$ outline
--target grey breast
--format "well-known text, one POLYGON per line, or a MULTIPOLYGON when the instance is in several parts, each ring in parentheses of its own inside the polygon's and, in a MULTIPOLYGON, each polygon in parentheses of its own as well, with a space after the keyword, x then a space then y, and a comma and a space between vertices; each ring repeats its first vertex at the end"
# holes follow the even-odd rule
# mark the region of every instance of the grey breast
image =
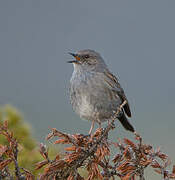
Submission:
POLYGON ((71 103, 75 112, 82 118, 89 120, 101 121, 102 122, 107 120, 110 119, 114 112, 121 103, 121 100, 117 94, 111 87, 107 81, 109 82, 109 78, 106 82, 106 78, 107 78, 103 72, 87 72, 85 73, 73 73, 73 75, 70 82, 70 95, 71 103))

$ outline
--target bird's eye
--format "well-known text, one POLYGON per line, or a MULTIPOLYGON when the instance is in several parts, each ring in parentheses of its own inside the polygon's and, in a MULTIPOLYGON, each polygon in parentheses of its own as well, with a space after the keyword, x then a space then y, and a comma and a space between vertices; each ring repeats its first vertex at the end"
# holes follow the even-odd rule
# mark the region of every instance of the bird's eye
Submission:
POLYGON ((89 55, 85 55, 84 58, 87 58, 85 59, 89 58, 89 55))

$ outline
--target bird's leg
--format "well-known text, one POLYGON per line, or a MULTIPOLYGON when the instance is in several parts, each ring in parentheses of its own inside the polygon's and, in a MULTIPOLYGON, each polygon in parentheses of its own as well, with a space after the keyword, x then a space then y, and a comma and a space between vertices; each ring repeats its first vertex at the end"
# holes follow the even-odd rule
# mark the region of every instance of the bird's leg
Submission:
POLYGON ((95 120, 93 120, 89 131, 89 134, 91 134, 94 127, 95 120))
POLYGON ((99 121, 98 120, 99 128, 101 128, 101 122, 99 121))

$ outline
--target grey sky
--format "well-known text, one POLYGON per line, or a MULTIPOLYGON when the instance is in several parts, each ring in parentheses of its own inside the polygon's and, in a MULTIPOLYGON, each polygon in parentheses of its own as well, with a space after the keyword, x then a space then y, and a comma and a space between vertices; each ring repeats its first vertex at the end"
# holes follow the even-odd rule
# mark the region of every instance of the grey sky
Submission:
MULTIPOLYGON (((0 0, 0 104, 10 103, 17 107, 24 113, 24 117, 31 123, 34 128, 38 138, 40 138, 48 133, 48 126, 72 132, 87 132, 89 128, 90 123, 81 120, 73 111, 69 103, 68 90, 69 80, 73 69, 72 65, 65 63, 72 58, 66 52, 74 51, 86 48, 94 49, 101 53, 112 72, 119 76, 120 82, 124 88, 130 102, 133 115, 132 122, 138 131, 144 136, 146 141, 159 145, 164 147, 165 151, 172 155, 174 151, 175 145, 174 141, 175 135, 174 129, 175 125, 174 115, 175 105, 175 74, 174 70, 175 66, 175 0, 149 0, 143 1, 137 0, 115 0, 117 1, 95 0, 84 1, 80 0, 69 1, 61 0, 14 0, 0 0)), ((121 128, 115 132, 116 134, 132 136, 121 128)))

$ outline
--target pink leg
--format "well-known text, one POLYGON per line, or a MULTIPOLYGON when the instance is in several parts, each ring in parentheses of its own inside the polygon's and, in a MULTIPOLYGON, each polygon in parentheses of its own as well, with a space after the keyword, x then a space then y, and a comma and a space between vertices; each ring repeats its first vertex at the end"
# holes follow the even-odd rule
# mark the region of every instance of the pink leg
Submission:
POLYGON ((89 134, 91 134, 94 127, 94 125, 95 121, 93 119, 91 126, 90 131, 89 129, 89 134))
POLYGON ((101 128, 101 122, 99 121, 98 120, 99 128, 101 128))

